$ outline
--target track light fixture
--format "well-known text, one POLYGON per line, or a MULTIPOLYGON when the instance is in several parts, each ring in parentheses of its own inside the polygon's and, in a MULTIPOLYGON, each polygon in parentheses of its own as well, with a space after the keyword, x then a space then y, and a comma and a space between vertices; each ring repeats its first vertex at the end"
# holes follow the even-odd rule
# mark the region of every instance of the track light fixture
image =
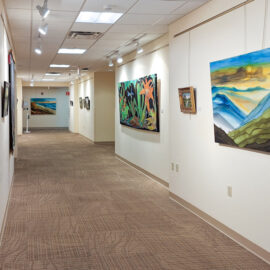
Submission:
POLYGON ((38 30, 40 34, 45 35, 47 34, 48 30, 48 24, 47 23, 42 25, 41 25, 38 30))
POLYGON ((40 16, 44 19, 49 15, 50 11, 48 8, 48 4, 47 6, 48 0, 44 0, 43 6, 37 5, 36 7, 39 12, 40 16))
POLYGON ((113 67, 114 65, 114 64, 111 58, 110 57, 108 65, 109 67, 113 67))
POLYGON ((117 55, 117 63, 120 64, 123 62, 123 59, 120 54, 118 50, 117 55))
POLYGON ((143 49, 140 45, 138 41, 136 44, 136 46, 137 54, 141 54, 143 51, 143 49))
POLYGON ((41 37, 39 33, 38 41, 38 45, 35 49, 35 53, 39 55, 43 54, 42 53, 41 41, 41 37))

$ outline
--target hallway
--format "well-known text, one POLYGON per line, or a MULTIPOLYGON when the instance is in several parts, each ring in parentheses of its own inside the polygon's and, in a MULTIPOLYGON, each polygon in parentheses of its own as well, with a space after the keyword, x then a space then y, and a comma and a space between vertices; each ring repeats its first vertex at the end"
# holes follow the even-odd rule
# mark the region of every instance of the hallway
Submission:
POLYGON ((62 131, 36 131, 31 134, 21 136, 19 143, 19 157, 16 163, 15 177, 12 189, 5 229, 0 250, 0 270, 48 270, 127 269, 175 269, 179 270, 212 269, 218 270, 255 269, 270 269, 268 265, 204 222, 177 204, 170 200, 168 191, 160 185, 116 158, 112 146, 97 145, 91 144, 81 136, 62 131))

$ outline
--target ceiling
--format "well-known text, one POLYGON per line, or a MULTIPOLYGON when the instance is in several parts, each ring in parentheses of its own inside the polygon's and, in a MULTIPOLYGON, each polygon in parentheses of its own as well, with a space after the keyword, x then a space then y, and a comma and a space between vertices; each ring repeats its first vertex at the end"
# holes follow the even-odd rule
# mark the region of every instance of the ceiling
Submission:
POLYGON ((45 20, 49 26, 48 34, 42 37, 42 55, 35 54, 34 50, 38 44, 38 28, 41 24, 42 20, 36 8, 36 5, 43 5, 44 0, 4 0, 13 40, 17 64, 17 72, 19 77, 26 81, 30 81, 33 77, 36 82, 49 77, 44 75, 47 72, 60 72, 62 76, 51 77, 58 81, 70 81, 76 73, 77 68, 89 68, 89 72, 104 69, 108 61, 105 57, 115 50, 120 50, 121 54, 126 54, 136 49, 134 44, 126 46, 133 39, 140 38, 140 44, 143 45, 155 39, 164 34, 168 31, 168 25, 208 1, 209 0, 48 0, 48 8, 52 11, 45 20), (88 11, 103 12, 106 5, 112 8, 111 12, 120 12, 124 15, 114 24, 102 24, 80 23, 75 22, 77 17, 81 11, 88 11), (96 31, 104 33, 99 39, 94 40, 68 39, 67 36, 70 31, 96 31), (88 49, 83 55, 61 55, 57 54, 59 48, 75 48, 88 49), (68 64, 72 66, 68 69, 57 69, 49 68, 50 64, 68 64))

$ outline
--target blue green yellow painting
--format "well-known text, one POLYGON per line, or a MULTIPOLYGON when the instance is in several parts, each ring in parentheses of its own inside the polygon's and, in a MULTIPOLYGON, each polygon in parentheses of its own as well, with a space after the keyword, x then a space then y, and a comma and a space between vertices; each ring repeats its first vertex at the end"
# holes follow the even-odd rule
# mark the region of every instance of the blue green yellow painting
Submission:
POLYGON ((266 152, 270 152, 270 48, 258 51, 223 60, 210 63, 211 75, 213 108, 215 137, 215 141, 219 143, 266 152))
POLYGON ((56 98, 31 98, 31 114, 34 115, 45 115, 49 114, 54 115, 56 114, 56 98))
POLYGON ((153 74, 139 79, 130 81, 122 82, 118 84, 119 96, 120 123, 134 128, 147 130, 152 131, 159 132, 158 102, 157 91, 157 75, 153 74))

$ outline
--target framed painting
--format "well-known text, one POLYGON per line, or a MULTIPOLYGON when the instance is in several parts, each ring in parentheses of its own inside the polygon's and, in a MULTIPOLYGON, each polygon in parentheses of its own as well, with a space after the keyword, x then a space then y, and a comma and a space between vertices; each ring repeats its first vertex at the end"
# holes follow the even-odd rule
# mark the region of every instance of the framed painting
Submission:
POLYGON ((8 115, 9 109, 9 100, 10 88, 10 84, 8 82, 4 82, 4 86, 2 98, 2 117, 4 117, 8 115))
POLYGON ((195 91, 193 87, 188 87, 184 88, 180 88, 178 89, 180 105, 181 112, 186 113, 195 114, 196 112, 196 106, 195 95, 195 91))
POLYGON ((31 98, 31 115, 55 115, 56 113, 56 98, 31 98))
POLYGON ((90 101, 89 97, 86 97, 85 100, 85 108, 88 110, 90 110, 90 101))
POLYGON ((248 149, 252 149, 260 151, 270 152, 270 48, 261 50, 222 60, 210 63, 212 91, 212 96, 215 142, 219 143, 248 149))
POLYGON ((15 148, 16 142, 15 122, 16 104, 16 82, 15 67, 15 63, 12 50, 11 49, 8 56, 9 72, 9 85, 10 83, 9 90, 9 108, 10 136, 10 150, 13 154, 15 148))
POLYGON ((133 128, 146 130, 150 131, 159 132, 159 115, 158 102, 157 79, 157 73, 152 75, 146 76, 139 79, 118 83, 119 99, 120 123, 133 128))
POLYGON ((70 106, 73 106, 73 102, 74 101, 70 100, 70 106))
POLYGON ((84 106, 82 97, 79 98, 80 109, 83 109, 84 106))

